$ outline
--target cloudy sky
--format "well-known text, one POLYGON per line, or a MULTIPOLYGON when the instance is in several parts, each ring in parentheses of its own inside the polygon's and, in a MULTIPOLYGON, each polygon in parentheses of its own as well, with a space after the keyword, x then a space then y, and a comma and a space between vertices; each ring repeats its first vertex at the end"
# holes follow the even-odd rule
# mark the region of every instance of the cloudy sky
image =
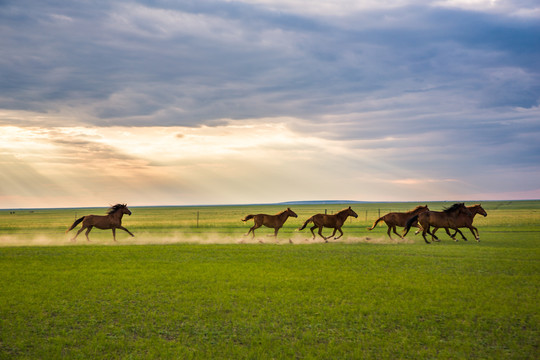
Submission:
POLYGON ((119 202, 135 205, 234 204, 326 199, 384 201, 540 199, 540 6, 537 0, 460 0, 420 1, 287 0, 75 1, 8 0, 0 4, 0 208, 103 206, 119 202))

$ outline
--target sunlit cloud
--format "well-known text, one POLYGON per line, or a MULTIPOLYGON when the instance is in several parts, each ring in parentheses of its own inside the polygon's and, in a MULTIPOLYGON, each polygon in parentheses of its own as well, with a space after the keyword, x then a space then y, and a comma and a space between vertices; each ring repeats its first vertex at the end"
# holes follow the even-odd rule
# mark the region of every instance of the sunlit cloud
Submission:
POLYGON ((457 182, 460 180, 454 179, 412 179, 408 178, 410 179, 402 179, 390 180, 390 182, 395 184, 410 185, 420 185, 436 183, 449 182, 457 182))
POLYGON ((317 180, 306 186, 306 176, 321 176, 313 171, 313 159, 323 159, 345 150, 335 146, 335 142, 309 137, 299 137, 288 129, 284 122, 275 119, 269 122, 251 123, 232 121, 226 126, 193 128, 189 127, 110 127, 106 128, 88 127, 53 128, 49 129, 2 127, 2 149, 16 155, 17 167, 12 163, 2 162, 13 171, 6 174, 14 183, 5 183, 4 201, 18 199, 9 196, 9 192, 23 193, 26 188, 29 196, 38 194, 46 183, 54 182, 55 192, 61 195, 72 196, 78 193, 81 197, 60 205, 76 206, 77 201, 96 203, 111 198, 123 201, 129 200, 139 204, 150 202, 162 204, 173 204, 243 202, 241 195, 269 200, 282 197, 283 202, 296 191, 316 188, 317 180), (15 168, 19 168, 18 173, 12 173, 15 168), (283 195, 276 193, 283 188, 283 195))

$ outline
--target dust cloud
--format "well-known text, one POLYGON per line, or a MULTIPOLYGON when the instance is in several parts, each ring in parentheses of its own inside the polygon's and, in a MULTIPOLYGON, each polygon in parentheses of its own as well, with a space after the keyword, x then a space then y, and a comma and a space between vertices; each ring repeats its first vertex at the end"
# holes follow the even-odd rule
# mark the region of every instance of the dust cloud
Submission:
MULTIPOLYGON (((280 238, 276 239, 272 236, 257 236, 253 239, 251 236, 237 235, 225 235, 217 233, 210 233, 202 235, 187 234, 180 232, 175 232, 164 235, 160 235, 144 233, 136 233, 134 237, 128 237, 117 234, 117 242, 113 241, 112 236, 109 238, 97 237, 93 239, 92 236, 88 242, 82 233, 75 241, 71 241, 72 235, 59 234, 58 236, 49 234, 35 235, 0 235, 0 246, 10 247, 19 246, 73 246, 96 245, 111 245, 115 246, 126 245, 160 245, 184 243, 199 244, 263 244, 286 245, 295 245, 324 243, 324 240, 319 237, 315 239, 301 234, 295 234, 287 238, 280 238)), ((407 244, 414 243, 414 239, 390 239, 387 237, 356 237, 352 236, 342 238, 337 240, 329 239, 327 243, 344 243, 349 244, 360 243, 383 244, 407 244)))

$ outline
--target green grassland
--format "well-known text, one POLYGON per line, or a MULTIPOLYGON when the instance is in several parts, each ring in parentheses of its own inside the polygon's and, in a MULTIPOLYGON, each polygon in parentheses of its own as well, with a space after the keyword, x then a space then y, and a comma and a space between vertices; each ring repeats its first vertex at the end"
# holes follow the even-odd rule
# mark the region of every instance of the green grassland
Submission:
MULTIPOLYGON (((479 243, 467 232, 468 242, 454 242, 441 232, 441 242, 429 245, 411 233, 406 240, 388 240, 385 226, 367 231, 377 217, 389 211, 405 211, 419 204, 407 203, 353 204, 359 217, 346 222, 343 239, 326 243, 311 240, 309 230, 295 231, 309 216, 319 212, 337 212, 344 205, 304 205, 291 207, 300 217, 290 219, 274 241, 271 228, 258 229, 255 240, 243 236, 252 225, 239 220, 249 213, 278 213, 286 206, 254 206, 131 208, 133 216, 124 218, 124 224, 136 237, 118 231, 115 244, 110 231, 92 230, 90 243, 83 236, 73 243, 64 232, 78 216, 104 213, 106 209, 63 209, 0 211, 0 352, 0 359, 108 358, 113 359, 269 359, 273 358, 324 359, 539 359, 540 201, 484 202, 488 217, 474 220, 482 235, 479 243)), ((431 209, 439 210, 451 203, 428 203, 431 209)))

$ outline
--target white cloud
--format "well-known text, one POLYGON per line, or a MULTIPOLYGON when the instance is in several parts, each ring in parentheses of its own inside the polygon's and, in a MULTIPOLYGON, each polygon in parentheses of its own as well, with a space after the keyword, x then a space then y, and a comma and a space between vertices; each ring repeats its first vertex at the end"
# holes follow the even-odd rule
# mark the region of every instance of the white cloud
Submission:
POLYGON ((538 17, 540 9, 537 2, 533 0, 523 0, 519 1, 509 0, 365 0, 361 1, 351 0, 336 0, 332 1, 318 0, 237 0, 234 2, 240 2, 264 7, 277 12, 289 12, 297 14, 308 14, 313 16, 332 17, 342 17, 359 12, 366 11, 395 10, 395 9, 411 7, 439 7, 493 13, 509 14, 514 16, 533 17, 538 17))
POLYGON ((439 0, 432 3, 437 6, 475 11, 482 12, 502 14, 526 18, 538 18, 540 14, 540 7, 536 1, 532 0, 519 1, 509 0, 439 0))

